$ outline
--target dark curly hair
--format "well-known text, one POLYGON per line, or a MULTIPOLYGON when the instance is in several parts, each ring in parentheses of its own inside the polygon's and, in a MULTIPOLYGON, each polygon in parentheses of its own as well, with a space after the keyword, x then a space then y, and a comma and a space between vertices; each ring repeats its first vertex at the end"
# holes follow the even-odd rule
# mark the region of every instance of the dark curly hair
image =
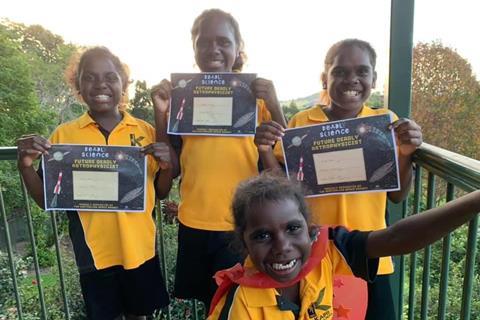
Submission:
POLYGON ((243 66, 247 59, 247 55, 244 51, 244 42, 241 35, 239 25, 235 18, 231 14, 219 9, 214 8, 203 11, 194 21, 193 25, 191 29, 191 37, 193 42, 199 33, 202 23, 216 17, 220 17, 224 18, 228 22, 229 22, 234 32, 235 41, 239 49, 239 54, 236 59, 232 68, 233 70, 238 72, 242 70, 243 66))
POLYGON ((80 88, 79 77, 82 69, 88 59, 102 57, 110 59, 115 66, 122 80, 123 92, 122 100, 120 103, 119 108, 123 110, 126 106, 128 102, 128 94, 127 90, 130 80, 129 81, 130 71, 127 65, 125 64, 107 48, 102 46, 97 46, 95 47, 88 48, 83 51, 78 52, 72 56, 66 69, 64 75, 67 83, 73 91, 75 96, 81 101, 83 100, 79 92, 80 88))
POLYGON ((304 217, 308 225, 310 220, 308 207, 304 199, 304 194, 301 185, 297 182, 291 181, 286 178, 283 172, 273 171, 263 171, 260 175, 247 180, 239 184, 234 195, 232 205, 232 209, 237 237, 241 239, 246 227, 246 212, 256 205, 261 205, 265 202, 274 201, 279 201, 289 199, 297 203, 299 211, 304 217))

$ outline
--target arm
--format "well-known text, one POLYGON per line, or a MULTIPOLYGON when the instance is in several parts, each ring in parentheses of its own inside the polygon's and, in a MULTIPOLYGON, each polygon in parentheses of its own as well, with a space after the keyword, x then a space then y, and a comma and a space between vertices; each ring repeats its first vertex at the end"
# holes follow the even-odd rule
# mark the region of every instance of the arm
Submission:
POLYGON ((274 121, 267 122, 262 122, 256 131, 254 142, 257 147, 264 169, 280 169, 281 167, 276 158, 274 154, 273 149, 275 143, 279 142, 284 134, 284 128, 279 124, 274 121))
POLYGON ((397 203, 402 201, 407 197, 412 181, 412 156, 415 151, 422 142, 422 136, 421 127, 412 120, 403 118, 396 121, 391 124, 394 129, 398 147, 399 148, 398 157, 400 181, 400 190, 391 192, 388 193, 388 198, 393 202, 397 203))
POLYGON ((25 135, 17 140, 18 150, 18 157, 17 166, 29 193, 39 207, 44 208, 44 195, 43 182, 34 168, 33 165, 34 160, 38 159, 43 154, 48 154, 48 150, 51 146, 47 139, 36 135, 25 135))
POLYGON ((171 89, 171 85, 169 81, 164 79, 161 83, 153 87, 151 91, 151 98, 154 105, 154 112, 156 135, 156 143, 150 145, 144 148, 143 151, 148 154, 152 154, 157 160, 160 166, 160 171, 155 181, 155 189, 158 197, 162 199, 167 196, 171 188, 173 178, 175 177, 178 170, 178 158, 170 143, 167 133, 167 127, 169 102, 171 89))
POLYGON ((371 232, 367 240, 367 255, 370 257, 378 257, 410 253, 433 243, 471 219, 480 211, 480 189, 448 203, 441 207, 431 209, 419 214, 411 216, 400 221, 385 229, 371 232))
POLYGON ((257 99, 263 99, 265 102, 267 108, 271 115, 273 120, 284 128, 288 127, 287 126, 286 120, 283 114, 283 112, 277 97, 275 89, 272 81, 261 78, 258 78, 253 81, 252 85, 252 89, 257 99))

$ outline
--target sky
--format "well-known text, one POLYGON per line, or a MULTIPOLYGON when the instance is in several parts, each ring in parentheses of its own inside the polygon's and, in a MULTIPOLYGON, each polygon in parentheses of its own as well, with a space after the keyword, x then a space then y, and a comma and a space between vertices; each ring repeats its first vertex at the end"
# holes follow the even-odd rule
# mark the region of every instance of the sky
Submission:
MULTIPOLYGON (((244 71, 255 73, 274 82, 278 97, 283 101, 307 96, 320 90, 320 76, 326 51, 334 42, 347 38, 358 38, 370 42, 377 51, 377 89, 381 90, 387 77, 390 18, 390 0, 337 0, 333 1, 305 0, 288 1, 230 0, 179 0, 175 1, 145 0, 126 1, 86 0, 78 1, 60 0, 16 0, 3 2, 0 11, 0 17, 26 24, 39 24, 69 42, 79 45, 105 45, 130 66, 133 80, 146 80, 149 86, 154 85, 174 72, 199 72, 195 65, 190 35, 190 29, 195 18, 204 10, 210 8, 219 8, 231 13, 239 23, 248 59, 244 71)), ((480 75, 480 44, 469 40, 468 34, 474 35, 480 29, 480 20, 478 16, 480 2, 469 0, 417 0, 415 10, 414 42, 438 40, 454 48, 471 63, 475 73, 480 75)))

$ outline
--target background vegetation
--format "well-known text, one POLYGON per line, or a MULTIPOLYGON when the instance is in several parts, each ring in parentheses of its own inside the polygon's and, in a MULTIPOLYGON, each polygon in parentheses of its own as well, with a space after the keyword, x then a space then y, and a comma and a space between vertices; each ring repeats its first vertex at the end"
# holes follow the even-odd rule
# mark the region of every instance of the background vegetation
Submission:
MULTIPOLYGON (((5 20, 0 20, 0 146, 13 146, 17 138, 23 134, 35 133, 47 136, 58 124, 72 119, 83 113, 87 109, 76 101, 63 80, 63 72, 70 57, 81 46, 64 42, 62 38, 37 25, 29 26, 5 20)), ((480 155, 480 86, 471 69, 469 63, 452 49, 437 42, 417 44, 414 50, 412 116, 422 126, 426 142, 478 159, 480 155)), ((0 188, 5 199, 7 215, 15 242, 15 263, 25 319, 40 319, 37 284, 32 269, 32 251, 26 241, 25 220, 24 203, 18 183, 19 177, 13 162, 0 161, 0 188)), ((63 308, 58 277, 50 215, 32 205, 34 231, 48 312, 51 319, 63 319, 63 308)), ((65 218, 60 214, 59 219, 61 249, 66 275, 66 287, 72 319, 85 319, 85 313, 78 282, 78 277, 68 237, 65 218)), ((455 233, 452 240, 451 273, 448 303, 448 319, 457 319, 459 313, 466 241, 466 232, 464 228, 455 233)), ((164 231, 168 280, 170 292, 172 288, 176 254, 176 215, 178 196, 175 188, 163 209, 165 216, 164 231)), ((10 271, 4 245, 4 231, 3 224, 0 228, 0 319, 16 319, 16 310, 10 271)), ((138 80, 133 85, 133 96, 128 110, 135 116, 153 123, 153 116, 148 87, 145 81, 138 80)), ((432 257, 432 270, 431 314, 435 314, 437 306, 438 278, 440 274, 441 245, 434 245, 432 257)), ((319 93, 315 93, 308 97, 282 102, 285 114, 289 118, 299 111, 315 104, 319 93)), ((193 317, 193 310, 190 302, 174 300, 171 306, 172 319, 187 319, 193 317)), ((472 319, 480 319, 480 292, 473 290, 472 319)), ((370 98, 369 104, 378 107, 383 107, 383 95, 375 91, 370 98)), ((420 254, 416 275, 421 278, 422 258, 420 254)), ((480 287, 478 272, 475 277, 476 288, 480 287)), ((444 201, 443 197, 438 197, 438 204, 444 201)), ((419 298, 420 285, 415 289, 419 298)), ((477 259, 477 271, 480 266, 477 259)), ((421 304, 418 300, 416 308, 421 304)))

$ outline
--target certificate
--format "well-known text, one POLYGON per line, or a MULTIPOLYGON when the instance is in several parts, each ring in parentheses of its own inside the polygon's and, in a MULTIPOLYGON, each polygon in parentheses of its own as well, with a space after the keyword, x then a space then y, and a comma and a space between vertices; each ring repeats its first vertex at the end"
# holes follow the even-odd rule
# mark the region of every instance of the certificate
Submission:
POLYGON ((388 191, 400 190, 397 151, 393 129, 388 128, 392 121, 389 113, 383 115, 358 118, 290 129, 287 129, 282 140, 282 144, 287 172, 290 179, 300 180, 305 187, 307 197, 326 195, 331 194, 388 191))
POLYGON ((138 147, 84 145, 70 145, 58 144, 52 146, 48 155, 43 155, 42 160, 45 206, 47 210, 113 211, 124 211, 141 212, 145 211, 146 169, 146 159, 138 147))
POLYGON ((171 95, 170 112, 168 120, 168 133, 178 135, 208 135, 231 136, 254 136, 257 123, 257 114, 256 99, 250 88, 252 81, 256 78, 256 74, 234 73, 196 73, 192 74, 182 73, 175 73, 170 76, 173 88, 171 95))

